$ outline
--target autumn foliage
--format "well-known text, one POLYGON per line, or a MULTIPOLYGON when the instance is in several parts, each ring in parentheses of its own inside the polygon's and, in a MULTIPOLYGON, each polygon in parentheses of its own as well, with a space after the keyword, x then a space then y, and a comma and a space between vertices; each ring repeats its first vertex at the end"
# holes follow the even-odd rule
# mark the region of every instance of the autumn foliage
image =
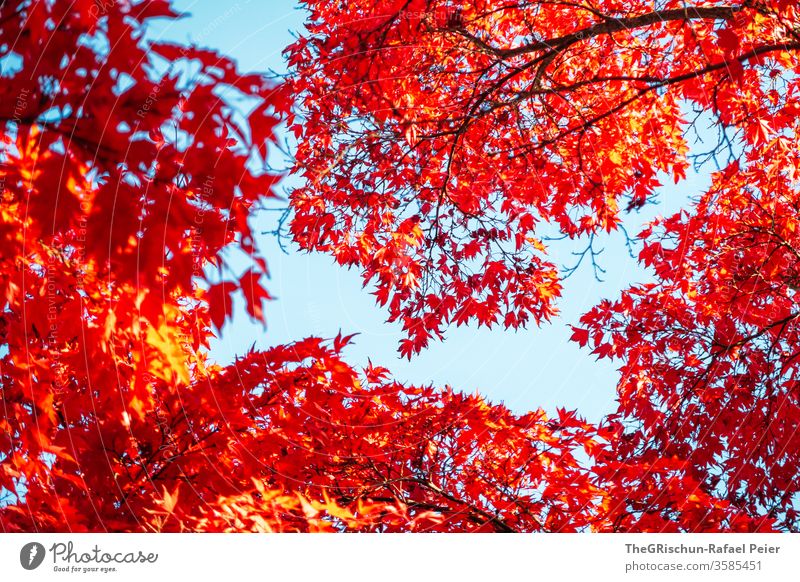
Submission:
POLYGON ((800 530, 800 326, 800 208, 798 130, 800 115, 800 13, 791 0, 757 0, 688 6, 681 2, 501 2, 497 0, 304 0, 308 29, 285 52, 291 72, 286 82, 239 72, 234 61, 209 49, 151 40, 145 33, 149 19, 177 17, 168 1, 22 0, 0 4, 0 121, 0 303, 0 526, 3 531, 793 531, 800 530), (290 197, 292 238, 303 248, 331 254, 341 265, 358 267, 380 303, 407 333, 399 351, 411 358, 455 323, 520 328, 556 318, 562 275, 549 255, 544 231, 587 242, 619 228, 624 215, 651 201, 662 182, 682 182, 691 163, 715 163, 711 187, 680 213, 643 226, 639 258, 653 278, 599 303, 574 326, 573 341, 621 367, 616 412, 594 426, 572 411, 516 413, 453 389, 404 385, 379 366, 353 367, 341 355, 351 337, 307 338, 220 364, 209 358, 209 338, 229 331, 233 299, 241 296, 249 316, 262 320, 267 267, 248 222, 279 181, 266 162, 283 123, 297 140, 293 172, 304 179, 290 197), (689 147, 693 130, 714 137, 699 158, 689 147))

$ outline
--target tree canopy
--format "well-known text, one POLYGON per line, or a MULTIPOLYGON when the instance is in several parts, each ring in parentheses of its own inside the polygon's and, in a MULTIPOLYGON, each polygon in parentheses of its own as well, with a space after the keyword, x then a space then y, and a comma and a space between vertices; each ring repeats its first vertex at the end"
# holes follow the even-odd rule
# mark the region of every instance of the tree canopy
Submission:
POLYGON ((304 0, 308 28, 285 52, 291 72, 284 81, 239 72, 234 60, 213 50, 148 39, 144 28, 152 18, 177 18, 168 1, 22 0, 0 4, 1 85, 0 198, 0 528, 10 531, 797 531, 800 473, 800 306, 800 203, 797 125, 800 118, 800 13, 791 0, 758 0, 690 5, 683 2, 440 0, 304 0), (280 181, 266 161, 284 123, 297 142, 293 172, 304 180, 290 195, 290 235, 302 248, 331 254, 340 265, 359 268, 380 303, 407 333, 399 352, 411 358, 455 323, 518 328, 556 318, 563 274, 549 255, 545 231, 586 242, 620 228, 623 216, 651 201, 662 183, 682 183, 691 165, 713 164, 711 186, 679 213, 643 225, 638 259, 653 277, 595 305, 573 329, 573 341, 620 366, 616 411, 595 425, 569 410, 518 414, 456 389, 405 385, 380 366, 354 367, 343 358, 352 336, 302 339, 267 350, 251 350, 227 365, 211 360, 210 337, 229 332, 233 296, 242 296, 250 317, 263 320, 267 266, 248 221, 280 181), (705 152, 692 147, 692 133, 713 137, 705 152), (247 257, 244 269, 225 260, 231 250, 247 257))

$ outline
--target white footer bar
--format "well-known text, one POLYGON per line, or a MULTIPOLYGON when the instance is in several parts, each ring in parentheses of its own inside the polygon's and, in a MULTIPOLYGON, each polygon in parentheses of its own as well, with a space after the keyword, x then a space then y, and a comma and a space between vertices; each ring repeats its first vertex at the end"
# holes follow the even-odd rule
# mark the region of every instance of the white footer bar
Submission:
POLYGON ((800 571, 800 534, 618 534, 612 535, 590 534, 507 535, 497 534, 272 534, 0 534, 0 580, 106 580, 115 582, 152 580, 219 581, 233 580, 374 582, 386 580, 460 582, 464 581, 613 580, 793 580, 800 571))

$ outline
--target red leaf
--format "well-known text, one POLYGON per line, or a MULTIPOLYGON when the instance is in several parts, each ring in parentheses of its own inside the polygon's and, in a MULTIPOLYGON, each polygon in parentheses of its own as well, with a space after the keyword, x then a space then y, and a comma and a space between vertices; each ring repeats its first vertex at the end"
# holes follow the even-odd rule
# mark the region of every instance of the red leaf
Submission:
POLYGON ((273 299, 260 283, 261 274, 251 269, 244 274, 240 279, 239 284, 244 296, 246 303, 246 309, 248 313, 252 318, 264 322, 263 301, 273 299))
POLYGON ((232 310, 232 300, 231 295, 239 288, 235 282, 225 281, 218 284, 212 285, 209 289, 207 293, 209 309, 213 325, 220 331, 224 325, 225 321, 231 318, 232 310))
POLYGON ((589 337, 589 330, 573 326, 572 327, 573 332, 570 338, 570 341, 574 341, 578 343, 582 348, 588 343, 589 337))

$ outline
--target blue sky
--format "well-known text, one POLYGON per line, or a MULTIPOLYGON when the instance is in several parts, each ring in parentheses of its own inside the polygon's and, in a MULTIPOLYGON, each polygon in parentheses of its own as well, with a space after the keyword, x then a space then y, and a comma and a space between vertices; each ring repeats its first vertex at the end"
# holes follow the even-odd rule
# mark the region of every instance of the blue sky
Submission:
MULTIPOLYGON (((568 341, 571 324, 603 297, 613 298, 630 283, 644 281, 649 277, 628 254, 622 233, 615 233, 601 243, 605 250, 599 260, 606 271, 603 282, 596 281, 591 265, 585 264, 565 281, 560 318, 541 328, 513 331, 467 327, 449 329, 445 341, 432 344, 425 352, 409 361, 400 358, 396 351, 401 334, 399 326, 385 323, 387 312, 377 307, 367 289, 362 289, 360 273, 336 266, 328 255, 302 253, 294 249, 288 255, 282 252, 273 236, 265 235, 259 238, 260 247, 267 256, 271 273, 268 289, 278 299, 267 305, 267 329, 249 322, 240 305, 236 308, 234 322, 225 327, 223 337, 213 345, 212 355, 220 361, 229 361, 253 344, 262 348, 310 336, 333 337, 339 332, 360 334, 345 354, 352 364, 367 364, 367 360, 388 367, 399 381, 450 386, 468 392, 478 391, 494 402, 503 402, 518 413, 541 407, 551 411, 560 406, 578 410, 583 416, 596 421, 614 408, 614 388, 618 375, 612 363, 597 360, 589 352, 568 341)), ((151 35, 215 48, 237 59, 243 71, 286 70, 280 52, 302 28, 304 13, 293 0, 245 1, 226 3, 203 0, 177 0, 174 6, 192 15, 177 22, 151 26, 151 35)), ((694 175, 678 186, 667 186, 660 191, 659 202, 625 218, 625 225, 631 235, 638 233, 642 224, 657 215, 671 215, 707 184, 707 176, 694 175)), ((569 241, 552 245, 552 255, 558 264, 571 265, 577 260, 570 253, 586 245, 569 241)), ((273 229, 274 214, 263 213, 254 217, 252 224, 256 232, 273 229)), ((283 186, 290 189, 293 182, 287 181, 283 186)))

